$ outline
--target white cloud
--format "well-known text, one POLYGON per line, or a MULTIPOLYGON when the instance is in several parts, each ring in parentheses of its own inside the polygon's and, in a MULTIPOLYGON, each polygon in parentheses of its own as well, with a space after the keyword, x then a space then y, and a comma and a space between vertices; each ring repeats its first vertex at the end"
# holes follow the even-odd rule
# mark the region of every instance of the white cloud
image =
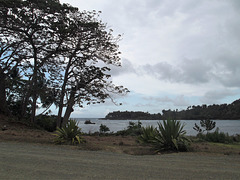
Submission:
MULTIPOLYGON (((223 100, 231 101, 239 95, 240 87, 240 38, 239 34, 240 30, 240 5, 239 0, 204 0, 200 1, 190 0, 181 0, 177 1, 173 0, 128 0, 116 1, 104 0, 100 1, 96 0, 91 0, 85 1, 61 0, 61 2, 68 2, 82 10, 98 10, 102 11, 101 18, 113 29, 115 34, 123 34, 123 38, 120 44, 120 49, 122 53, 122 68, 112 68, 113 82, 123 85, 133 92, 144 96, 160 97, 167 97, 171 99, 171 102, 161 102, 166 104, 171 103, 176 106, 183 104, 192 104, 196 102, 197 96, 199 103, 225 103, 223 100), (174 101, 171 97, 179 97, 174 101), (195 100, 191 99, 195 96, 195 100)), ((141 104, 148 104, 147 100, 141 104)))

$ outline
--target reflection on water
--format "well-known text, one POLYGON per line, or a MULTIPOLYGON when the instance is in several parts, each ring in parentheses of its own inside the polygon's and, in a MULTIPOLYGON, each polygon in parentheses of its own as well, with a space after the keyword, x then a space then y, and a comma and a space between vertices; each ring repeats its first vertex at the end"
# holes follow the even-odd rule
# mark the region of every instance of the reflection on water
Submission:
MULTIPOLYGON (((129 121, 137 122, 137 120, 106 120, 91 118, 75 118, 79 123, 79 127, 81 128, 83 132, 87 133, 91 132, 91 133, 99 131, 99 128, 101 124, 108 126, 111 132, 116 132, 120 130, 126 129, 129 124, 129 121), (89 120, 97 124, 84 124, 85 120, 89 120)), ((214 120, 216 123, 216 127, 219 127, 220 131, 226 133, 230 135, 240 134, 240 120, 214 120)), ((200 120, 181 120, 181 122, 185 124, 185 125, 184 129, 187 131, 187 135, 196 135, 197 133, 193 128, 196 122, 199 126, 200 124, 200 120)), ((163 122, 160 120, 141 120, 143 126, 153 125, 155 127, 159 126, 156 124, 159 122, 163 122)), ((212 130, 213 132, 216 128, 212 130)))

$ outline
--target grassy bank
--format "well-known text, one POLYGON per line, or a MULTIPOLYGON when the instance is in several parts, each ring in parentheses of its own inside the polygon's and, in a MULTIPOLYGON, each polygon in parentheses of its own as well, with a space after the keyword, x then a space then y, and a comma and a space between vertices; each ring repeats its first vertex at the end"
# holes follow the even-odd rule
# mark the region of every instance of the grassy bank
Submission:
MULTIPOLYGON (((104 151, 122 153, 134 155, 148 155, 155 154, 155 150, 150 146, 144 146, 138 143, 137 142, 137 136, 118 136, 112 135, 104 136, 100 136, 97 134, 95 135, 84 135, 83 137, 86 141, 86 143, 78 145, 73 147, 77 149, 83 150, 100 151, 104 151)), ((55 136, 50 132, 44 131, 46 130, 36 129, 36 127, 30 126, 13 120, 9 120, 8 118, 1 116, 0 119, 0 141, 3 142, 13 141, 18 142, 34 143, 45 144, 53 145, 58 147, 62 145, 54 145, 54 140, 55 136), (5 127, 4 130, 1 128, 5 127)), ((228 155, 240 155, 240 144, 232 144, 214 143, 194 141, 191 146, 190 151, 196 153, 206 153, 228 155)))

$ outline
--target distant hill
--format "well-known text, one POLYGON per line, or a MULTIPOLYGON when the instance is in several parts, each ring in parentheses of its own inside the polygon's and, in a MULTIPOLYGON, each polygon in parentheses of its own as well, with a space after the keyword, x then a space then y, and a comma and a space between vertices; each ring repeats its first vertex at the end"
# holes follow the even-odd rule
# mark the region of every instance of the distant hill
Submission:
POLYGON ((151 114, 147 112, 143 112, 139 111, 135 112, 131 111, 125 111, 123 112, 119 111, 115 111, 110 113, 105 117, 105 119, 116 120, 157 120, 162 118, 162 116, 159 112, 159 114, 151 114))
POLYGON ((208 106, 204 104, 200 106, 201 105, 195 106, 190 106, 185 110, 177 111, 179 110, 162 110, 162 113, 152 114, 151 114, 147 112, 135 111, 117 111, 111 112, 107 115, 106 115, 105 119, 116 120, 156 120, 167 119, 188 120, 210 119, 214 119, 214 120, 218 119, 222 120, 227 119, 235 120, 236 119, 240 120, 240 99, 239 99, 229 104, 222 104, 218 105, 214 104, 208 106))

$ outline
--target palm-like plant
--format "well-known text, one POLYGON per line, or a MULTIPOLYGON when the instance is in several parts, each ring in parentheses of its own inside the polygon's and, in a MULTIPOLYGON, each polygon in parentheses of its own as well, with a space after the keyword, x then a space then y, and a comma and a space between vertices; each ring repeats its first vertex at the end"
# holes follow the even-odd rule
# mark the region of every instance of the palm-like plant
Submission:
POLYGON ((153 143, 157 149, 158 151, 163 150, 170 150, 183 151, 187 151, 187 150, 190 140, 185 136, 186 132, 187 131, 183 130, 184 126, 180 121, 173 120, 169 120, 165 121, 164 119, 163 124, 159 123, 158 124, 158 132, 153 141, 153 143))
POLYGON ((69 143, 73 145, 78 143, 79 144, 86 141, 81 137, 81 130, 78 126, 78 125, 77 121, 73 120, 70 120, 67 125, 61 128, 57 128, 56 133, 57 134, 53 134, 57 136, 55 140, 55 143, 61 144, 64 143, 69 143))
POLYGON ((138 137, 138 141, 142 144, 146 144, 153 143, 155 138, 157 135, 157 129, 152 126, 146 126, 148 127, 143 127, 142 130, 142 134, 138 137))

